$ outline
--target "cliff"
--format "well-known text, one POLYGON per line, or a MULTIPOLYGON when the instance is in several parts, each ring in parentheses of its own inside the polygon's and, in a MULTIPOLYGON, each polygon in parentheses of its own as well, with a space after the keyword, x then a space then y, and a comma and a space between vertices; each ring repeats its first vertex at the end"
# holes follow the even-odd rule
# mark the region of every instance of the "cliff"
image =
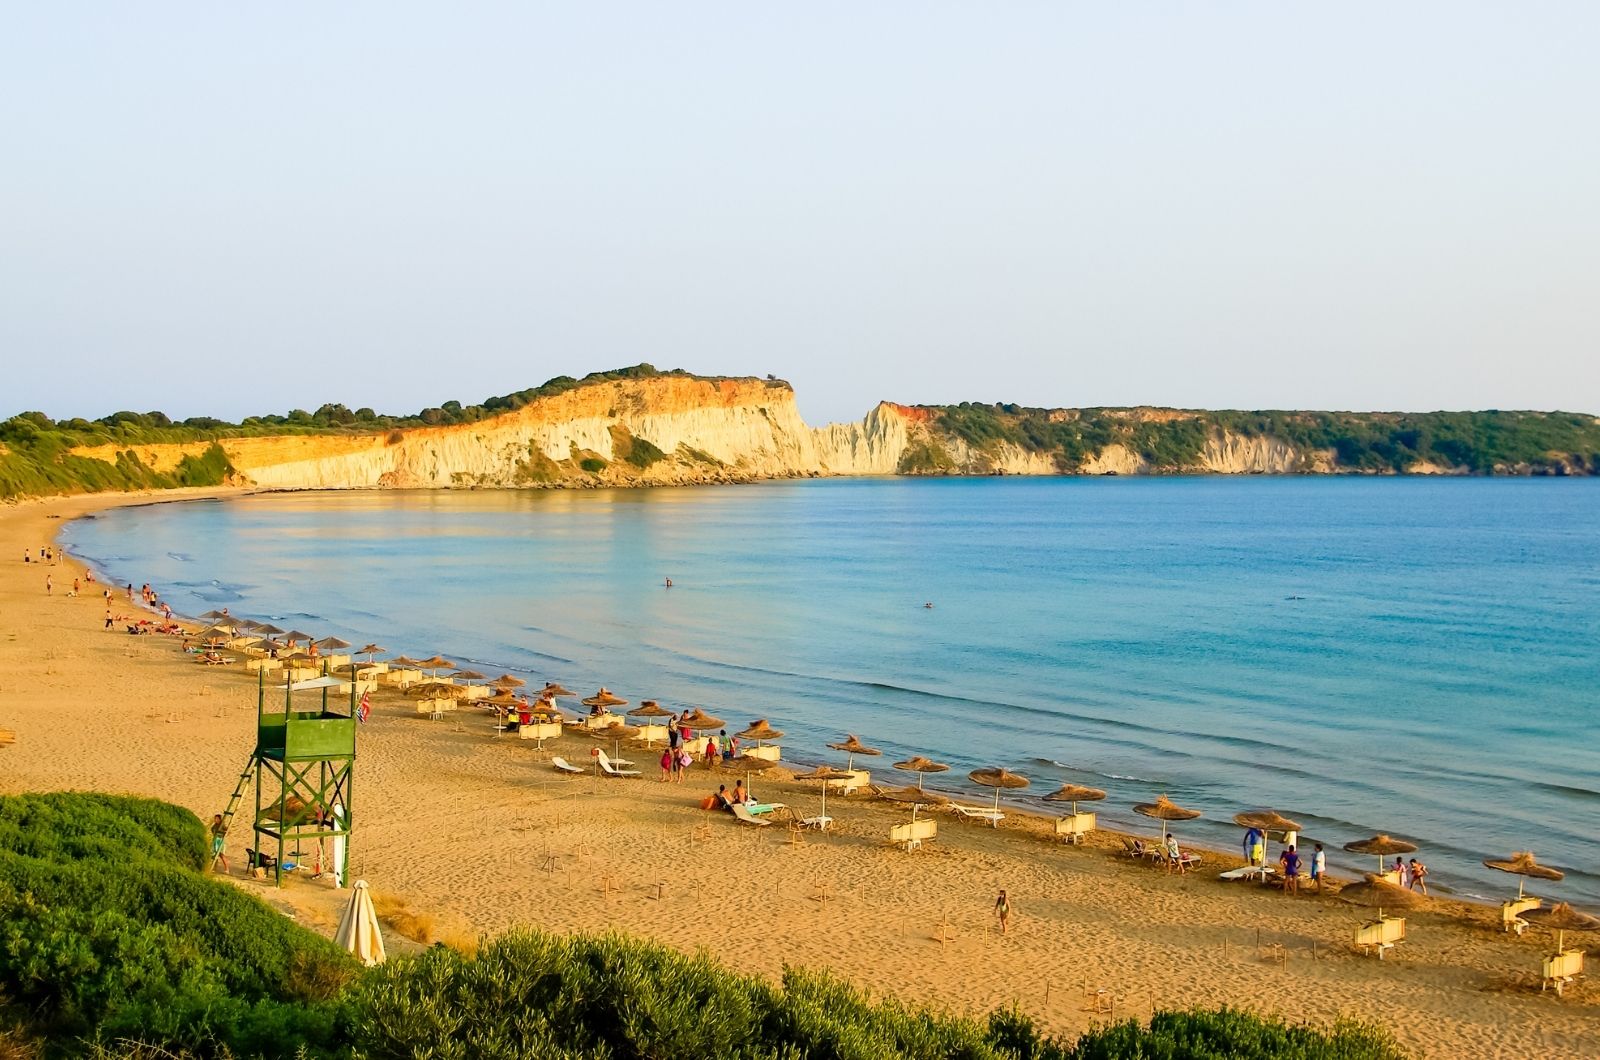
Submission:
POLYGON ((281 489, 591 487, 733 482, 790 477, 913 474, 936 475, 1403 473, 1594 474, 1600 467, 1600 420, 1566 413, 1240 413, 1158 409, 1033 409, 1010 405, 906 406, 883 401, 859 422, 811 428, 801 419, 789 384, 768 378, 706 378, 642 367, 575 380, 565 379, 464 409, 454 402, 401 421, 336 407, 233 425, 204 420, 175 424, 156 413, 56 424, 33 412, 6 421, 0 436, 0 495, 230 483, 281 489))

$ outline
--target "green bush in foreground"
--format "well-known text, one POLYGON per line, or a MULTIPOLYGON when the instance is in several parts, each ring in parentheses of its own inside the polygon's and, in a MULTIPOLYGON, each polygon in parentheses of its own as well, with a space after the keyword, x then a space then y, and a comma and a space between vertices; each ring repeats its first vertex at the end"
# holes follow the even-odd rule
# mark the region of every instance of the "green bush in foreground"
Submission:
POLYGON ((1067 1042, 1043 1036, 1020 1011, 997 1011, 984 1022, 874 999, 826 974, 786 968, 781 984, 732 972, 711 958, 621 936, 585 937, 514 931, 467 955, 439 947, 362 971, 324 938, 300 928, 252 896, 203 873, 207 850, 202 822, 184 810, 154 801, 87 794, 0 797, 0 982, 12 1019, 0 1021, 0 1049, 26 1030, 59 1056, 269 1056, 511 1058, 802 1060, 1100 1060, 1104 1058, 1297 1058, 1301 1060, 1392 1060, 1402 1055, 1385 1034, 1354 1024, 1324 1032, 1230 1010, 1159 1014, 1148 1029, 1130 1020, 1067 1042))

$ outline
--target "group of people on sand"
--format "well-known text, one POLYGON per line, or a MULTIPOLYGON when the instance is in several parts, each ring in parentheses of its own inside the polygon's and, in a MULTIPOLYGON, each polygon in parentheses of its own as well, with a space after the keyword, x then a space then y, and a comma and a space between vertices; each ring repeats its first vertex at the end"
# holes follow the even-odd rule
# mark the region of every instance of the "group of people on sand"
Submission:
POLYGON ((730 791, 726 785, 720 785, 716 793, 708 796, 701 803, 702 808, 710 810, 719 809, 732 813, 735 805, 753 805, 756 801, 745 788, 742 780, 735 782, 734 788, 730 791))
MULTIPOLYGON (((60 556, 59 550, 52 547, 39 547, 38 552, 38 562, 54 565, 59 562, 60 556)), ((31 550, 25 548, 23 563, 29 563, 34 562, 31 550)))

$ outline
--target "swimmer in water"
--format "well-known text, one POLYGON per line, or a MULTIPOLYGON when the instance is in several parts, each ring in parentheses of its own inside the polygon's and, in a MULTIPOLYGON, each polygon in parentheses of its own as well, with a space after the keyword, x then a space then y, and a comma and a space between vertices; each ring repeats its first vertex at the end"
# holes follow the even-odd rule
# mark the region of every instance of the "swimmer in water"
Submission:
POLYGON ((923 605, 925 609, 933 609, 935 605, 931 602, 927 602, 923 605))
POLYGON ((673 587, 672 579, 669 577, 665 579, 665 587, 669 588, 673 587))

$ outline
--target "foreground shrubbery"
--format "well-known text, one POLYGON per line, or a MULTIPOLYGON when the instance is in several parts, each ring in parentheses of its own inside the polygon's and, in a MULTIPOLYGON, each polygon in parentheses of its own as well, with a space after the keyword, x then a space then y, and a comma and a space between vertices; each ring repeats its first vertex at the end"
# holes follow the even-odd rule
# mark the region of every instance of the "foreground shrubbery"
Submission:
POLYGON ((202 873, 208 851, 203 824, 185 810, 148 800, 61 794, 0 798, 0 977, 14 1013, 63 1055, 129 1055, 139 1042, 181 1055, 499 1058, 727 1058, 863 1060, 1082 1060, 1197 1057, 1326 1060, 1386 1060, 1400 1055, 1385 1036, 1364 1027, 1339 1027, 1331 1035, 1231 1011, 1159 1014, 1149 1029, 1128 1021, 1066 1043, 1045 1037, 1021 1013, 999 1012, 983 1023, 869 998, 826 975, 789 968, 780 984, 731 972, 711 959, 620 936, 585 938, 516 931, 467 954, 440 947, 363 972, 323 938, 299 928, 251 896, 202 873))

